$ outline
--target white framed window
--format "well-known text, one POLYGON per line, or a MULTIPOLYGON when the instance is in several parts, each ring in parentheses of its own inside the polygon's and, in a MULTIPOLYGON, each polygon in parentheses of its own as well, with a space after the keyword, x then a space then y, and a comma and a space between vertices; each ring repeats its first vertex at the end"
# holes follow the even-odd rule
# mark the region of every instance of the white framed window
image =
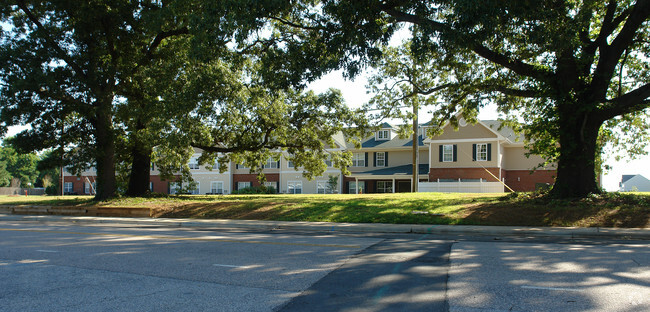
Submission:
POLYGON ((87 194, 92 194, 90 193, 95 191, 93 190, 96 190, 96 182, 94 182, 92 183, 92 187, 91 189, 91 184, 87 182, 84 182, 84 193, 87 194))
POLYGON ((321 181, 317 181, 317 193, 320 194, 332 194, 333 192, 333 190, 329 188, 329 186, 328 181, 324 180, 319 180, 321 181))
POLYGON ((302 182, 300 181, 288 181, 287 184, 287 193, 292 194, 301 194, 302 192, 302 182))
POLYGON ((487 161, 488 159, 488 144, 486 143, 479 143, 481 144, 476 144, 476 160, 479 161, 487 161))
POLYGON ((271 156, 270 158, 268 158, 266 162, 263 166, 264 169, 274 169, 278 168, 278 161, 274 160, 271 156))
POLYGON ((332 162, 329 156, 324 160, 324 161, 327 167, 332 167, 332 162))
POLYGON ((352 159, 352 167, 365 167, 365 153, 354 153, 352 159))
POLYGON ((377 139, 380 140, 388 140, 390 138, 390 134, 389 130, 379 130, 377 133, 377 139))
POLYGON ((223 194, 223 184, 225 184, 221 181, 211 181, 210 192, 212 194, 223 194))
POLYGON ((200 167, 198 163, 198 159, 193 157, 194 158, 191 158, 188 165, 190 169, 199 169, 200 167))
POLYGON ((443 145, 443 154, 442 161, 445 162, 453 162, 453 145, 443 145))
POLYGON ((361 181, 359 182, 358 183, 358 191, 360 192, 357 192, 357 183, 355 182, 349 182, 349 190, 348 190, 350 194, 362 193, 366 193, 365 182, 366 181, 361 181))
POLYGON ((212 169, 215 170, 219 169, 219 164, 218 160, 215 160, 214 164, 212 165, 212 169))
POLYGON ((238 182, 237 186, 239 187, 236 189, 240 190, 248 187, 251 187, 251 182, 238 182))
POLYGON ((237 164, 236 167, 236 169, 247 169, 249 168, 241 164, 237 164))
POLYGON ((264 186, 268 188, 272 188, 276 190, 276 193, 278 189, 277 184, 279 182, 272 181, 274 182, 270 182, 266 181, 268 182, 264 182, 264 186))
POLYGON ((73 182, 64 182, 64 192, 67 193, 72 193, 73 191, 73 182))
POLYGON ((287 161, 287 167, 289 168, 293 168, 295 167, 293 161, 287 161))
POLYGON ((377 181, 377 192, 380 193, 392 193, 392 189, 393 189, 392 185, 392 181, 377 181))
POLYGON ((180 182, 170 182, 169 185, 169 189, 170 189, 169 193, 172 194, 177 194, 180 188, 180 182))
POLYGON ((374 155, 376 155, 376 167, 384 167, 386 166, 385 155, 386 157, 386 152, 378 152, 374 155))
POLYGON ((195 184, 195 188, 188 191, 192 194, 195 195, 200 194, 200 182, 194 182, 195 184))

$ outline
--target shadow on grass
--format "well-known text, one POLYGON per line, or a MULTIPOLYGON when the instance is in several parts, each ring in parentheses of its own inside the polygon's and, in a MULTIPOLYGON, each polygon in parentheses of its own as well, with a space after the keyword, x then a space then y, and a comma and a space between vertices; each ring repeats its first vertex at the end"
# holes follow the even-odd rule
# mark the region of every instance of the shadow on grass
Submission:
POLYGON ((429 196, 424 198, 415 195, 413 199, 406 196, 390 196, 382 197, 378 196, 312 197, 293 197, 287 196, 279 198, 271 196, 259 197, 254 198, 208 202, 197 202, 189 203, 170 208, 163 208, 154 213, 155 217, 189 218, 203 218, 292 221, 374 223, 445 224, 457 224, 463 221, 457 217, 469 206, 496 200, 495 196, 487 197, 429 196))
POLYGON ((557 226, 600 227, 644 228, 650 226, 650 196, 646 195, 613 193, 599 194, 584 199, 566 200, 555 200, 536 195, 526 195, 521 198, 510 199, 499 202, 486 203, 478 205, 466 210, 466 214, 463 218, 463 222, 474 224, 497 225, 557 226))

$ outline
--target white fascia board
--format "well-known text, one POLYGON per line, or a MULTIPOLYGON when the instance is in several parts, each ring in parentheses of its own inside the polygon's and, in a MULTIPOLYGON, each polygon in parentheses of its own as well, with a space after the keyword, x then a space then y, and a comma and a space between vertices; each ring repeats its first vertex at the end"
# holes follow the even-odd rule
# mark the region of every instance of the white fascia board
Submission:
POLYGON ((431 143, 429 144, 438 143, 450 143, 469 142, 493 142, 497 141, 502 142, 507 140, 502 140, 498 138, 476 138, 474 139, 456 139, 436 140, 432 140, 427 143, 431 143))

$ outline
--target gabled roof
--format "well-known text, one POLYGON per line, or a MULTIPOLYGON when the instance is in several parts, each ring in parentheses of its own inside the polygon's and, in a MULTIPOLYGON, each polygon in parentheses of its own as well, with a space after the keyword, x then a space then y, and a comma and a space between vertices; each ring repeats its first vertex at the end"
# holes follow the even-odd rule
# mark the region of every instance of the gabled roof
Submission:
MULTIPOLYGON (((388 149, 393 148, 400 148, 412 146, 412 139, 410 138, 402 139, 397 136, 390 140, 376 140, 374 134, 364 139, 361 140, 361 144, 362 148, 375 148, 379 149, 384 148, 388 149)), ((418 143, 420 147, 424 147, 423 139, 421 135, 418 138, 418 143)), ((347 147, 350 149, 355 149, 355 145, 348 142, 347 147)))
MULTIPOLYGON (((405 165, 397 166, 377 169, 369 171, 361 172, 356 172, 352 173, 352 176, 357 175, 397 175, 395 174, 403 175, 401 174, 408 175, 413 175, 413 166, 409 164, 405 165)), ((419 174, 427 174, 429 171, 429 164, 419 164, 418 170, 419 174)))
POLYGON ((637 175, 622 175, 622 178, 621 183, 624 183, 630 179, 636 176, 637 175))

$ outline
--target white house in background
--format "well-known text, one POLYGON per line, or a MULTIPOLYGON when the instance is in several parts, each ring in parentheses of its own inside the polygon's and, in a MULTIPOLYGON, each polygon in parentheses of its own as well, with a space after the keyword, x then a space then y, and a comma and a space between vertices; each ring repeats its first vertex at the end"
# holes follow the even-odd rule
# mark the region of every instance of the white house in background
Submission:
POLYGON ((620 191, 623 192, 635 191, 638 192, 650 192, 650 180, 639 174, 634 175, 623 175, 620 184, 619 182, 620 191))

